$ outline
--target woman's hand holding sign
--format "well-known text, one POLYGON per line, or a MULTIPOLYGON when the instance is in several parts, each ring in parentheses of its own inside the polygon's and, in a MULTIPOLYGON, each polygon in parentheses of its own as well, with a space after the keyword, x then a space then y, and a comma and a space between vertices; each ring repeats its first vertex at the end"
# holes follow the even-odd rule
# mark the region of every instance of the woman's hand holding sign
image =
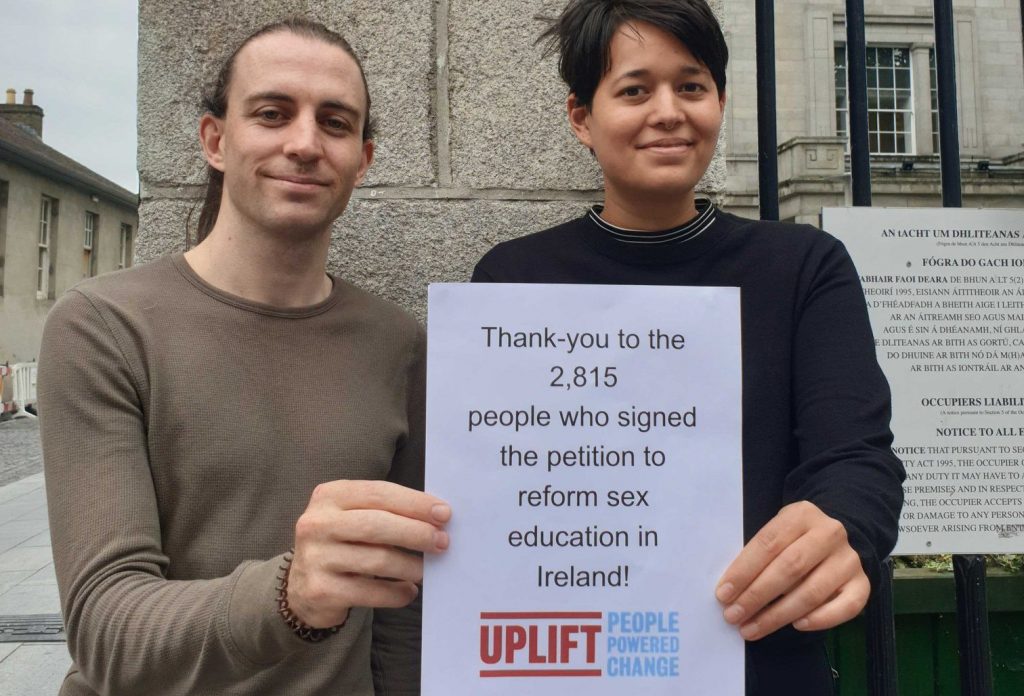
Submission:
POLYGON ((727 622, 740 627, 740 634, 747 640, 757 640, 791 623, 797 630, 808 631, 828 629, 856 616, 865 605, 870 593, 870 584, 857 553, 849 545, 845 528, 810 502, 802 501, 785 507, 753 537, 724 573, 716 589, 716 597, 725 606, 724 615, 727 622))

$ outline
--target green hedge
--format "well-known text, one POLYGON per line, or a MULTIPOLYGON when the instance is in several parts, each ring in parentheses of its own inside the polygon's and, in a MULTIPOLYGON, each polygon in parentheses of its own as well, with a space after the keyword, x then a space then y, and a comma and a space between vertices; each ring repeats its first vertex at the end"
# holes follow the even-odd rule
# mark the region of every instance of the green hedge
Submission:
MULTIPOLYGON (((948 554, 920 556, 908 556, 894 557, 895 568, 924 568, 932 570, 951 572, 953 568, 952 561, 952 555, 948 554)), ((1024 555, 985 555, 986 567, 990 569, 998 569, 1017 574, 1024 573, 1024 555)))

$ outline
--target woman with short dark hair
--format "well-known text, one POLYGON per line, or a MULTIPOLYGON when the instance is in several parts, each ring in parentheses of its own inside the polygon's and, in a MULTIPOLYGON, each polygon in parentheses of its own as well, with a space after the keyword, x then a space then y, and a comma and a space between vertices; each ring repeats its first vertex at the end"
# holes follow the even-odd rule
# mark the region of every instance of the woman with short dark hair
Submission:
POLYGON ((865 605, 883 559, 894 546, 902 498, 903 467, 891 450, 889 387, 876 361, 872 335, 857 273, 841 242, 810 226, 749 221, 721 211, 694 192, 715 154, 726 101, 725 74, 728 53, 720 26, 704 0, 573 0, 544 36, 558 51, 560 72, 569 87, 568 119, 576 138, 594 154, 605 177, 605 202, 566 224, 498 245, 479 261, 472 279, 477 282, 511 282, 721 286, 741 287, 743 404, 744 530, 748 542, 712 591, 722 604, 724 617, 748 642, 748 693, 760 696, 831 695, 834 686, 821 631, 853 618, 865 605))

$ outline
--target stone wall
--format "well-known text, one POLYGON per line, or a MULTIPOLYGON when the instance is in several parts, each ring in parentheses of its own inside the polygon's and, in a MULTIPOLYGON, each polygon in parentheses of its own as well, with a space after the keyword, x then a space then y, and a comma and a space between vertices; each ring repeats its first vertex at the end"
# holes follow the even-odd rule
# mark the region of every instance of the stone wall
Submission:
MULTIPOLYGON (((534 40, 565 0, 277 0, 202 2, 195 0, 140 0, 139 95, 139 161, 142 203, 136 260, 143 261, 184 248, 186 219, 203 194, 204 165, 197 137, 201 85, 211 79, 231 48, 260 25, 291 15, 307 15, 339 31, 351 42, 364 63, 378 125, 376 159, 366 180, 337 224, 329 262, 331 270, 424 316, 427 283, 467 280, 476 260, 496 242, 576 217, 600 196, 600 173, 591 155, 576 143, 565 121, 565 87, 558 79, 554 57, 544 58, 534 40)), ((701 188, 715 197, 721 193, 725 177, 724 159, 717 156, 701 188)), ((717 12, 722 0, 711 0, 717 12)))

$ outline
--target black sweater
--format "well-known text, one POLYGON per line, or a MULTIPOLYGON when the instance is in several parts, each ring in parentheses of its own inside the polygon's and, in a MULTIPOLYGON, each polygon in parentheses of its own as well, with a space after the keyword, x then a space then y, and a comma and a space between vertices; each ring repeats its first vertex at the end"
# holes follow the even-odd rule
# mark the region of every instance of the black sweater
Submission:
MULTIPOLYGON (((894 547, 902 498, 903 467, 891 451, 890 392, 877 362, 866 308, 856 269, 841 242, 810 226, 749 221, 706 206, 696 220, 674 232, 632 235, 607 226, 594 211, 580 219, 496 246, 476 265, 474 282, 574 283, 640 285, 733 286, 741 288, 743 429, 744 533, 748 540, 786 504, 806 499, 843 523, 874 587, 878 578, 879 563, 894 547)), ((821 636, 784 628, 748 648, 748 694, 813 695, 831 693, 821 636)))

